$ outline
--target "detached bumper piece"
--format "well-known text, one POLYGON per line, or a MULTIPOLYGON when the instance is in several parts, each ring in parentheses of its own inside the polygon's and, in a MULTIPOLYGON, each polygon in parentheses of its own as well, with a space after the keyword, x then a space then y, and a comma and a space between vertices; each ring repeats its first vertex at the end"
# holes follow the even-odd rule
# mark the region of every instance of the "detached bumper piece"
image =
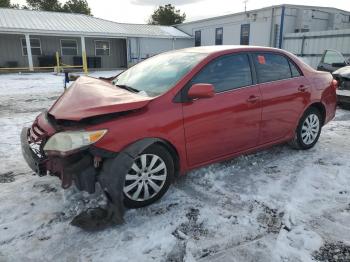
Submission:
POLYGON ((123 217, 123 213, 118 212, 119 208, 109 201, 106 208, 96 207, 98 208, 92 208, 85 211, 79 214, 71 221, 71 225, 82 228, 87 231, 97 231, 105 229, 114 226, 118 225, 123 224, 124 220, 123 217))
MULTIPOLYGON (((46 160, 43 156, 38 153, 40 151, 34 152, 34 149, 30 146, 28 138, 29 138, 29 132, 30 132, 29 128, 23 128, 21 134, 21 147, 23 156, 29 166, 34 172, 40 176, 45 176, 47 171, 45 165, 46 160)), ((35 146, 40 147, 40 144, 35 144, 37 145, 35 146)), ((41 149, 37 148, 36 150, 40 150, 41 149)))

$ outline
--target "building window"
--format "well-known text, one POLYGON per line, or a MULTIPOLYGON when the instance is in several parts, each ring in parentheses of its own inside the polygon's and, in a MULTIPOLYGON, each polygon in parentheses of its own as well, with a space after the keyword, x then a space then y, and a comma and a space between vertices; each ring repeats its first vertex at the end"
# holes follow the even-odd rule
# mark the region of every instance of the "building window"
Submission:
POLYGON ((96 40, 95 43, 95 55, 98 56, 105 56, 103 55, 109 56, 110 54, 110 43, 109 41, 101 40, 96 40))
POLYGON ((77 55, 78 53, 77 41, 73 39, 62 39, 61 41, 60 39, 61 45, 61 54, 64 55, 77 55))
POLYGON ((201 46, 201 31, 199 30, 197 31, 195 31, 195 46, 201 46))
POLYGON ((220 28, 216 28, 215 35, 215 44, 218 45, 222 45, 223 43, 223 29, 222 27, 220 28))
MULTIPOLYGON (((40 39, 34 38, 30 38, 30 42, 32 55, 40 55, 42 54, 41 45, 40 39)), ((22 48, 22 55, 27 56, 28 54, 27 50, 26 39, 22 38, 21 40, 22 48)))
POLYGON ((240 44, 243 45, 249 45, 250 29, 250 24, 243 24, 241 25, 241 29, 240 44))

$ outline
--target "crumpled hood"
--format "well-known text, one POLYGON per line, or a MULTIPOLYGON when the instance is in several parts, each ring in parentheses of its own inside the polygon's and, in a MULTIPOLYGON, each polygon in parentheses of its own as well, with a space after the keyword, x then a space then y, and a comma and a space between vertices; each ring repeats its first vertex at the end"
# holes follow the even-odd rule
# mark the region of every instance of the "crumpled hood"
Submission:
POLYGON ((112 113, 123 112, 141 108, 147 105, 152 99, 152 98, 136 94, 117 87, 105 81, 90 77, 81 76, 73 83, 53 105, 48 112, 56 118, 54 119, 78 121, 85 118, 112 113))

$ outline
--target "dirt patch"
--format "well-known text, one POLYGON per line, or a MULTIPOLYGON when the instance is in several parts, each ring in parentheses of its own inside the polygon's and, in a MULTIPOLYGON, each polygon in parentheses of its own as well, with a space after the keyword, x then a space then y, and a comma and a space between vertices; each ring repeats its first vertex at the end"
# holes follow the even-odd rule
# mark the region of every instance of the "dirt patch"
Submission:
POLYGON ((314 163, 318 165, 327 166, 328 164, 324 159, 320 158, 318 160, 314 162, 314 163))
POLYGON ((271 166, 266 168, 265 168, 264 172, 268 174, 276 174, 281 172, 282 171, 278 169, 278 166, 271 166))
POLYGON ((314 162, 316 165, 327 166, 333 165, 334 166, 342 166, 342 164, 338 162, 329 162, 321 158, 318 159, 318 160, 314 162))
POLYGON ((53 193, 57 192, 57 188, 52 186, 48 184, 37 184, 32 186, 34 187, 32 188, 38 188, 42 190, 39 192, 44 193, 50 193, 55 192, 53 193))
POLYGON ((199 211, 199 209, 194 208, 190 208, 190 209, 186 215, 188 222, 183 223, 178 226, 172 233, 176 238, 180 240, 184 240, 190 238, 194 238, 192 239, 198 240, 203 236, 209 235, 208 234, 208 230, 204 227, 203 223, 198 223, 199 211))
POLYGON ((179 205, 177 204, 179 203, 171 203, 167 205, 159 208, 152 208, 151 206, 151 213, 155 215, 160 215, 164 214, 168 212, 173 208, 179 205))
POLYGON ((38 240, 41 241, 45 241, 51 239, 51 236, 42 236, 44 237, 39 237, 38 240))
POLYGON ((284 212, 280 212, 276 209, 273 209, 269 207, 263 203, 256 201, 257 204, 262 208, 263 212, 258 215, 257 220, 262 228, 266 229, 267 233, 279 233, 282 227, 284 227, 283 222, 282 224, 282 219, 284 215, 284 212))
POLYGON ((171 251, 167 256, 166 260, 164 261, 169 262, 183 262, 186 252, 186 245, 184 242, 180 241, 179 240, 171 251))
POLYGON ((10 183, 15 181, 15 174, 11 171, 8 172, 0 174, 0 183, 10 183))
POLYGON ((326 242, 319 250, 313 253, 313 258, 318 261, 337 262, 349 262, 350 260, 350 246, 346 245, 342 242, 330 243, 326 242))

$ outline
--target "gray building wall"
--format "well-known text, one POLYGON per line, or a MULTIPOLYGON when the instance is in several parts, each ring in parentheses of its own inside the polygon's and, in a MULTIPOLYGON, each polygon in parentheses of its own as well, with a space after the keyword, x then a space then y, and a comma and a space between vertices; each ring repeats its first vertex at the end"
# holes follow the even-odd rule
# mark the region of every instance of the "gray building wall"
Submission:
POLYGON ((8 67, 8 62, 17 62, 19 67, 24 67, 28 66, 28 61, 27 57, 22 55, 22 48, 20 40, 20 39, 25 36, 18 35, 0 34, 0 67, 8 67))
MULTIPOLYGON (((101 56, 102 68, 108 69, 109 68, 121 68, 127 66, 126 55, 126 39, 98 38, 85 38, 85 41, 87 56, 95 56, 95 40, 106 40, 110 42, 110 55, 101 56)), ((28 67, 28 60, 27 56, 23 55, 21 41, 24 37, 24 35, 7 34, 0 34, 0 67, 8 67, 8 62, 17 62, 19 67, 28 67)), ((41 56, 54 56, 57 51, 59 52, 62 63, 69 65, 73 65, 73 58, 75 55, 62 55, 61 50, 61 45, 60 40, 65 39, 76 40, 77 44, 77 57, 82 55, 81 41, 81 37, 51 36, 42 36, 32 35, 29 37, 40 39, 42 53, 41 56)), ((34 67, 39 66, 38 56, 33 54, 33 61, 34 67)))
POLYGON ((102 60, 102 68, 108 69, 108 68, 112 69, 113 68, 123 68, 127 67, 127 60, 126 41, 125 39, 105 38, 85 38, 87 56, 96 56, 95 53, 95 42, 96 40, 100 40, 109 41, 110 43, 110 55, 108 56, 109 55, 100 56, 102 60))

